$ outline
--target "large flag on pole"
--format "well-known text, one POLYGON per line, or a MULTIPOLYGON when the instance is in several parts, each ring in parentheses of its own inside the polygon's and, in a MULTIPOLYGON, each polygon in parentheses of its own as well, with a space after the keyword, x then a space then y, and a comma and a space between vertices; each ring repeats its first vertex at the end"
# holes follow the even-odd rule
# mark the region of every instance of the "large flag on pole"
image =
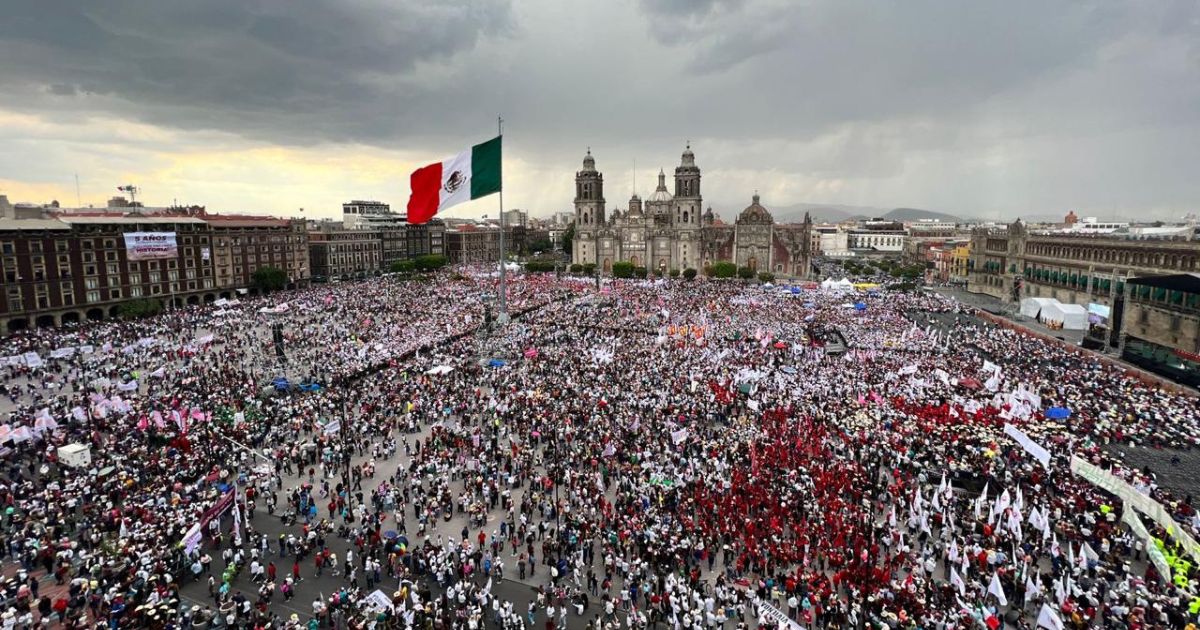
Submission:
POLYGON ((501 191, 501 135, 477 145, 449 159, 420 168, 413 172, 410 179, 411 193, 407 208, 407 221, 412 224, 426 223, 438 213, 451 206, 501 191))

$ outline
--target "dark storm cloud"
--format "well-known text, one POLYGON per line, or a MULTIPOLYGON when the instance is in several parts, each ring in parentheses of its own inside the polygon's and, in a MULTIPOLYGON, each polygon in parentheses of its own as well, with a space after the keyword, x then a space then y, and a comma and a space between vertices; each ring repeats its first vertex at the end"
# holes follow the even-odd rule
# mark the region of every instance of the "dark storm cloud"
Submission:
POLYGON ((557 205, 570 197, 570 176, 588 145, 622 190, 631 188, 633 162, 656 169, 676 165, 685 140, 691 139, 713 195, 744 203, 745 189, 775 189, 797 196, 780 202, 823 201, 872 205, 929 203, 954 212, 983 207, 1118 203, 1162 207, 1200 204, 1200 193, 1183 166, 1200 161, 1200 10, 1195 0, 1049 3, 1039 0, 961 2, 950 0, 618 0, 614 2, 389 0, 38 1, 7 2, 0 24, 0 108, 60 119, 107 116, 183 130, 212 129, 271 144, 358 143, 437 156, 492 132, 496 113, 505 113, 509 152, 546 184, 540 195, 557 205), (841 198, 805 198, 808 191, 840 191, 841 198))
POLYGON ((82 94, 107 97, 86 102, 36 102, 29 105, 51 109, 81 107, 114 110, 149 122, 184 128, 214 128, 274 139, 290 134, 290 141, 363 139, 402 132, 407 122, 397 109, 402 97, 396 93, 395 79, 409 75, 420 62, 448 59, 475 46, 483 35, 503 32, 510 24, 510 0, 483 0, 462 3, 341 0, 321 2, 222 0, 179 2, 121 0, 93 3, 34 0, 7 7, 0 26, 0 85, 14 92, 31 85, 46 84, 43 93, 66 97, 82 94))

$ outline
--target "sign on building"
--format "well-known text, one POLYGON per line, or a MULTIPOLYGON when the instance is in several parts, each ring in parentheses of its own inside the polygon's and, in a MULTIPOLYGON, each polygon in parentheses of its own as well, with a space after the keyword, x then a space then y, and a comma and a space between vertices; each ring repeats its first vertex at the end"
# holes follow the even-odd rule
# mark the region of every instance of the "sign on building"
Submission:
POLYGON ((176 234, 172 232, 130 232, 124 234, 124 237, 128 261, 134 261, 175 258, 177 254, 176 234))

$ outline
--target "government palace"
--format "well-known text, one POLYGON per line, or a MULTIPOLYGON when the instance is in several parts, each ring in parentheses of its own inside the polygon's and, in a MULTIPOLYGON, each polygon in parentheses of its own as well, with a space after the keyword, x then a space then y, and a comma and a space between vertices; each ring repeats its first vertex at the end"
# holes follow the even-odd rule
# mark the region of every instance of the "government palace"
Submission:
POLYGON ((575 178, 573 262, 592 263, 607 273, 614 262, 627 261, 634 265, 664 272, 691 268, 699 270, 718 261, 731 261, 739 266, 795 278, 809 278, 812 270, 812 222, 807 213, 801 224, 777 224, 755 193, 750 204, 738 216, 732 226, 717 219, 711 207, 702 210, 701 173, 689 144, 674 172, 674 193, 668 191, 665 173, 660 170, 656 189, 644 201, 634 192, 624 211, 618 208, 607 214, 603 178, 589 149, 575 178))

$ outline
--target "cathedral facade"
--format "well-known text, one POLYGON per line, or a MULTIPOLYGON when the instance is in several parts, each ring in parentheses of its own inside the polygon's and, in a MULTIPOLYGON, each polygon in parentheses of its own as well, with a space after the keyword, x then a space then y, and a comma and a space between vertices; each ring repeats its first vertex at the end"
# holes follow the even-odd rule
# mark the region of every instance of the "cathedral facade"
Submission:
POLYGON ((796 278, 808 278, 811 274, 812 253, 811 244, 812 223, 806 212, 803 224, 777 224, 754 193, 751 204, 741 212, 732 226, 718 220, 711 207, 702 211, 701 174, 689 145, 682 154, 681 162, 674 172, 674 194, 668 190, 665 173, 660 170, 656 190, 644 200, 634 193, 624 211, 616 207, 609 216, 606 212, 602 173, 597 170, 590 149, 583 161, 583 168, 576 173, 575 228, 572 256, 573 263, 594 264, 605 273, 610 272, 613 263, 623 261, 662 272, 692 268, 698 271, 716 262, 728 260, 740 266, 796 278))

